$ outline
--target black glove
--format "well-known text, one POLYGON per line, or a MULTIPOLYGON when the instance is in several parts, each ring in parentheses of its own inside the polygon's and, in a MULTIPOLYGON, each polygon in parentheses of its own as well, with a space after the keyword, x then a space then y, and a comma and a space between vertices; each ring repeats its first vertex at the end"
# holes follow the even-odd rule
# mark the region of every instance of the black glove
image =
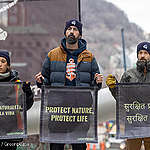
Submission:
POLYGON ((32 93, 30 85, 30 82, 23 82, 23 84, 22 89, 24 93, 28 94, 32 93))
POLYGON ((26 108, 27 110, 31 108, 33 104, 33 94, 30 86, 30 82, 23 82, 22 91, 23 89, 23 91, 26 95, 26 108))

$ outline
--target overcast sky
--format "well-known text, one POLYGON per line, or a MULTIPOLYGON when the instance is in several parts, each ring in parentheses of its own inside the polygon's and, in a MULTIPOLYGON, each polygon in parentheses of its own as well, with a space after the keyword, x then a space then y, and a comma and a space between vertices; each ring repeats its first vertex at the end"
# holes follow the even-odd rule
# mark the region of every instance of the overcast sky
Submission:
POLYGON ((135 23, 139 25, 145 32, 150 33, 150 0, 108 0, 106 1, 111 2, 121 9, 127 14, 130 21, 135 23))

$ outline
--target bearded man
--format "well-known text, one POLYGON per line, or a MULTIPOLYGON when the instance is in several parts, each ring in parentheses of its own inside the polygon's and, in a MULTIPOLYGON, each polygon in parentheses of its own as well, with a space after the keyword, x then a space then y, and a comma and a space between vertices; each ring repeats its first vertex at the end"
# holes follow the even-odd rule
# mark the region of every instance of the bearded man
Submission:
MULTIPOLYGON (((82 86, 86 87, 97 86, 101 88, 103 76, 100 73, 98 65, 95 58, 92 53, 88 50, 86 48, 87 42, 83 39, 82 38, 82 23, 75 19, 74 19, 67 21, 65 26, 64 33, 65 37, 61 40, 61 45, 58 47, 50 51, 45 59, 42 69, 42 72, 38 73, 35 77, 38 87, 42 83, 41 78, 44 82, 44 84, 54 86, 82 86)), ((86 143, 72 143, 71 145, 73 150, 86 150, 86 143)), ((64 144, 52 143, 50 145, 50 150, 64 150, 64 144)))
MULTIPOLYGON (((150 83, 150 43, 148 42, 142 42, 137 45, 137 58, 136 68, 129 69, 128 71, 124 72, 124 74, 122 76, 120 83, 150 83)), ((140 150, 143 141, 145 148, 145 150, 150 150, 150 137, 144 137, 146 138, 141 138, 129 139, 128 138, 126 142, 127 146, 126 150, 140 150)), ((117 93, 118 93, 118 89, 116 86, 117 81, 115 77, 114 76, 110 74, 110 76, 109 74, 106 80, 106 83, 115 99, 116 99, 117 93)))

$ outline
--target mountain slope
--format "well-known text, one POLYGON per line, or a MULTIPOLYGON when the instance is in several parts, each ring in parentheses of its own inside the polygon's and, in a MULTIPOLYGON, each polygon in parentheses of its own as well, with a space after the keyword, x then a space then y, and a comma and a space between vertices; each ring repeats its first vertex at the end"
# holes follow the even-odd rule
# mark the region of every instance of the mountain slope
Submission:
POLYGON ((126 53, 131 53, 133 50, 132 46, 133 48, 134 46, 134 51, 138 42, 145 40, 144 34, 142 29, 137 25, 134 23, 129 22, 129 20, 124 12, 111 3, 108 2, 103 0, 93 0, 95 1, 87 0, 82 0, 81 4, 82 8, 82 21, 84 26, 83 33, 84 37, 88 42, 89 49, 93 51, 96 55, 98 62, 100 63, 104 70, 107 70, 108 66, 110 62, 110 57, 118 53, 122 55, 122 45, 121 30, 123 27, 124 31, 124 34, 126 53))

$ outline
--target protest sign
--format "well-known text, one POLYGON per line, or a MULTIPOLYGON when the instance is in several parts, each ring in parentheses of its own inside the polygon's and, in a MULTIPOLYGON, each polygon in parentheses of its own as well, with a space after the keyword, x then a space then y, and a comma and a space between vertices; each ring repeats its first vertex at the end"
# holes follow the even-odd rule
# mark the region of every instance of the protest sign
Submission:
POLYGON ((117 131, 117 137, 120 138, 136 138, 149 137, 150 135, 150 84, 130 83, 124 84, 120 83, 119 85, 118 83, 118 94, 116 111, 116 115, 117 131))
POLYGON ((15 83, 17 84, 11 83, 0 83, 0 126, 1 124, 0 133, 0 139, 7 139, 22 138, 27 136, 26 129, 26 115, 25 106, 26 108, 25 102, 25 98, 24 94, 22 90, 22 83, 15 83))
POLYGON ((41 107, 41 114, 40 139, 42 142, 59 143, 74 143, 93 142, 97 142, 97 99, 97 91, 96 93, 94 89, 83 88, 69 87, 64 87, 48 88, 44 87, 43 92, 41 107))

